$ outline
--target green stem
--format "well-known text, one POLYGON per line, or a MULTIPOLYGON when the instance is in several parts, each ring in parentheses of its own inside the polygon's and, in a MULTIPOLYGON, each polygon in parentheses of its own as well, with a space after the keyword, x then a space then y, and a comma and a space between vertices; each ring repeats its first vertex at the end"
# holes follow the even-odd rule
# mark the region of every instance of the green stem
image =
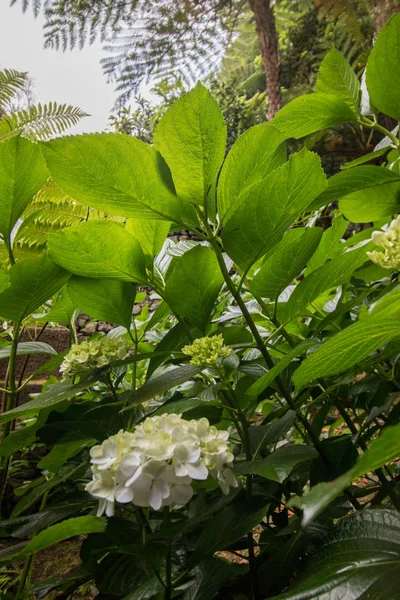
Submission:
MULTIPOLYGON (((165 586, 164 595, 164 600, 171 600, 172 588, 172 565, 171 550, 171 546, 169 543, 168 546, 166 561, 165 586)), ((169 507, 164 507, 164 523, 166 529, 169 522, 169 507)))
MULTIPOLYGON (((14 407, 17 393, 16 378, 16 371, 17 349, 19 339, 20 325, 19 321, 13 324, 13 336, 11 346, 8 368, 8 388, 6 396, 6 401, 5 412, 11 411, 14 407)), ((2 503, 7 482, 10 459, 8 457, 2 466, 1 473, 1 484, 0 507, 2 503)), ((4 424, 2 436, 3 442, 9 435, 11 430, 12 420, 4 424)))
POLYGON ((395 135, 377 122, 370 119, 364 116, 359 119, 359 123, 369 128, 376 130, 380 132, 390 139, 396 148, 400 148, 400 142, 395 135))
MULTIPOLYGON (((237 290, 232 280, 226 267, 222 252, 217 241, 209 230, 209 241, 214 250, 222 273, 226 284, 229 290, 239 306, 260 351, 269 369, 274 368, 274 363, 268 351, 265 346, 256 326, 240 294, 237 290)), ((308 420, 296 406, 294 400, 282 381, 280 375, 276 379, 277 386, 280 392, 290 409, 295 411, 298 420, 316 448, 325 464, 329 467, 330 462, 323 449, 317 436, 308 420)), ((359 510, 361 506, 357 499, 352 497, 351 492, 346 492, 355 508, 359 510)), ((308 443, 307 436, 302 432, 303 440, 308 443)))

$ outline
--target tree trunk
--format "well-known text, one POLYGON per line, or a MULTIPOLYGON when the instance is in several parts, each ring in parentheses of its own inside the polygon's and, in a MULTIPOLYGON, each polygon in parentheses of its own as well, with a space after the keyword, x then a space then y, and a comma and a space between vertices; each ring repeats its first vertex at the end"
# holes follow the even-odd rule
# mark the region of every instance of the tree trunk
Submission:
POLYGON ((268 96, 268 118, 270 121, 281 107, 280 72, 280 55, 278 37, 275 22, 274 12, 271 6, 271 0, 249 0, 250 7, 254 14, 256 25, 256 30, 259 42, 260 50, 265 70, 268 96))

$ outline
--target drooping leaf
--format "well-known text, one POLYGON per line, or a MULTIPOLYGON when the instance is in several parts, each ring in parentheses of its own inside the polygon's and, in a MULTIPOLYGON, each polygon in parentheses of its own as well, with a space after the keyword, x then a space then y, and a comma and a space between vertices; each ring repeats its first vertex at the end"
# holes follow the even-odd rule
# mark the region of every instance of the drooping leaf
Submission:
POLYGON ((175 195, 169 170, 159 153, 151 146, 137 139, 127 135, 106 133, 96 133, 59 138, 40 144, 51 176, 59 187, 66 193, 83 204, 105 211, 110 214, 136 218, 159 219, 184 224, 196 224, 197 220, 192 206, 182 204, 175 195))
POLYGON ((201 371, 201 368, 193 366, 189 364, 172 369, 163 374, 148 381, 142 386, 135 391, 131 392, 127 397, 128 402, 137 404, 149 400, 190 379, 201 371))
POLYGON ((54 525, 42 531, 32 538, 22 551, 17 554, 18 558, 23 558, 72 537, 92 533, 100 533, 106 530, 106 519, 90 516, 84 516, 69 519, 54 525))
POLYGON ((65 381, 48 387, 46 391, 39 394, 33 399, 15 408, 0 415, 0 423, 4 423, 19 418, 23 418, 36 415, 43 409, 55 406, 65 400, 69 399, 90 387, 91 384, 98 380, 97 373, 92 373, 84 379, 75 384, 65 381))
POLYGON ((290 500, 290 504, 297 506, 303 510, 303 515, 302 524, 305 526, 327 508, 331 502, 345 490, 354 481, 368 473, 371 472, 396 459, 400 456, 400 425, 394 425, 396 426, 386 427, 380 436, 372 442, 370 446, 366 452, 360 456, 356 464, 347 472, 332 481, 317 484, 306 495, 299 497, 295 497, 290 500))
POLYGON ((279 375, 292 361, 318 343, 316 340, 305 340, 289 352, 271 369, 261 377, 247 389, 246 396, 251 400, 255 400, 279 375))
POLYGON ((238 138, 230 150, 222 168, 218 184, 218 211, 221 221, 225 222, 238 207, 251 189, 267 177, 271 171, 283 164, 286 159, 286 150, 283 142, 285 138, 280 132, 269 123, 263 123, 250 128, 238 138))
POLYGON ((383 600, 395 600, 398 594, 398 574, 400 567, 400 514, 392 509, 359 511, 342 520, 322 539, 320 548, 308 558, 305 568, 300 572, 298 584, 294 583, 288 592, 276 596, 273 600, 330 600, 334 598, 350 600, 364 600, 376 598, 383 600))
POLYGON ((84 448, 93 444, 96 440, 87 436, 82 436, 82 434, 71 432, 71 434, 64 434, 45 457, 38 463, 38 468, 55 474, 65 463, 67 460, 75 455, 84 448))
POLYGON ((183 256, 174 259, 167 274, 165 292, 165 299, 175 313, 186 318, 192 323, 204 331, 212 310, 213 306, 223 282, 223 278, 215 255, 209 247, 198 246, 186 252, 183 256))
POLYGON ((364 222, 381 218, 398 211, 400 204, 398 197, 398 190, 400 186, 400 175, 384 167, 368 165, 364 165, 350 169, 347 169, 329 178, 326 190, 321 193, 312 205, 315 209, 343 198, 340 205, 346 216, 350 219, 357 214, 357 219, 367 219, 364 222))
POLYGON ((267 425, 255 426, 249 428, 249 432, 250 442, 253 454, 257 453, 266 446, 275 442, 285 436, 292 426, 296 418, 296 414, 294 410, 287 410, 285 414, 276 421, 267 425))
POLYGON ((14 265, 10 271, 10 286, 3 291, 0 295, 0 316, 11 321, 19 321, 25 318, 36 310, 46 301, 54 295, 66 282, 69 278, 70 274, 59 266, 55 264, 45 255, 38 258, 30 258, 19 261, 14 265))
POLYGON ((14 226, 28 204, 32 201, 35 194, 46 180, 48 175, 46 165, 38 145, 18 136, 0 143, 0 197, 1 201, 0 218, 0 233, 5 240, 9 240, 14 226))
POLYGON ((136 239, 119 224, 111 221, 92 221, 60 231, 48 237, 49 254, 53 261, 62 266, 73 274, 85 277, 118 279, 122 281, 133 282, 145 282, 146 278, 143 252, 136 239))
POLYGON ((190 586, 184 592, 183 600, 211 600, 226 581, 230 581, 246 572, 247 568, 245 565, 237 565, 218 558, 206 558, 197 565, 190 574, 194 577, 190 582, 190 586))
POLYGON ((246 269, 281 240, 283 233, 323 190, 326 184, 326 180, 317 155, 304 149, 292 156, 287 163, 275 170, 267 177, 247 192, 239 206, 225 224, 222 234, 222 239, 226 250, 229 255, 241 268, 246 269))
POLYGON ((314 271, 299 284, 294 291, 287 302, 283 304, 281 319, 285 322, 293 318, 323 293, 327 289, 334 288, 348 280, 357 269, 369 259, 366 253, 368 248, 363 246, 358 248, 344 253, 334 258, 314 271))
POLYGON ((154 138, 154 145, 166 161, 171 171, 176 191, 180 199, 199 205, 203 205, 211 188, 214 184, 224 156, 226 141, 226 129, 222 113, 216 101, 205 87, 199 82, 192 90, 184 95, 170 107, 157 126, 154 138))
POLYGON ((276 450, 265 458, 255 460, 240 464, 235 468, 235 472, 240 475, 247 474, 255 474, 277 482, 282 483, 299 464, 306 461, 310 461, 317 457, 318 453, 313 447, 299 444, 282 447, 276 450))
POLYGON ((347 103, 341 98, 331 95, 320 93, 315 93, 304 95, 294 99, 281 109, 271 123, 287 137, 300 138, 325 128, 332 127, 348 121, 356 121, 356 115, 347 103))
POLYGON ((219 550, 223 550, 229 547, 233 543, 245 535, 262 520, 266 513, 267 508, 267 504, 263 498, 254 498, 247 502, 240 502, 234 503, 229 506, 209 520, 203 529, 199 537, 193 554, 190 563, 193 566, 205 557, 214 553, 219 550))
POLYGON ((68 295, 76 307, 93 318, 120 325, 129 328, 131 323, 132 313, 136 292, 136 288, 133 284, 124 281, 108 279, 97 279, 74 276, 68 281, 67 290, 68 295))
POLYGON ((280 243, 275 247, 271 255, 267 259, 251 282, 250 289, 255 296, 276 300, 282 292, 302 270, 311 256, 313 255, 319 243, 322 233, 322 229, 318 228, 297 228, 287 232, 280 243))
MULTIPOLYGON (((49 344, 41 342, 22 342, 17 345, 17 355, 36 354, 48 354, 57 355, 57 353, 49 344)), ((0 348, 0 359, 9 358, 11 351, 11 345, 4 347, 0 348)))
POLYGON ((360 99, 360 83, 354 71, 344 56, 333 46, 325 56, 319 68, 316 85, 317 91, 324 94, 328 94, 342 98, 351 108, 357 112, 360 99))
POLYGON ((380 111, 390 116, 396 120, 400 120, 400 92, 396 83, 400 77, 399 47, 400 27, 400 14, 395 14, 381 31, 373 47, 367 63, 366 74, 367 87, 372 104, 380 111))
POLYGON ((359 321, 341 331, 330 339, 315 352, 306 358, 293 377, 297 389, 301 388, 308 382, 316 379, 322 375, 328 376, 348 369, 391 340, 400 335, 400 288, 397 288, 377 303, 372 312, 359 321))

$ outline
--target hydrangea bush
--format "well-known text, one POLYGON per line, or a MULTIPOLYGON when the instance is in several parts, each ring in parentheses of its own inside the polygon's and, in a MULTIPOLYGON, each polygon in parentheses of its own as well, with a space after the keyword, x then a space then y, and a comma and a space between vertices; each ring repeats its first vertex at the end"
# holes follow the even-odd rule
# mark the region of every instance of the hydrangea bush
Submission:
POLYGON ((16 136, 0 143, 0 234, 9 261, 0 270, 0 318, 9 324, 0 341, 0 356, 8 364, 2 385, 1 510, 0 536, 11 537, 0 557, 6 570, 8 598, 23 600, 59 592, 68 599, 83 585, 93 585, 106 600, 182 599, 317 600, 328 598, 397 598, 400 549, 400 499, 398 460, 400 453, 399 370, 400 336, 399 238, 400 142, 394 123, 400 120, 399 14, 381 32, 369 58, 364 83, 334 47, 323 60, 314 93, 290 101, 272 121, 248 129, 226 153, 226 127, 216 101, 200 83, 176 102, 159 121, 152 146, 125 135, 104 133, 57 138, 37 145, 16 136), (28 258, 22 256, 12 234, 19 218, 24 226, 24 209, 49 177, 64 195, 110 217, 88 220, 50 235, 44 255, 28 258), (365 153, 327 179, 318 156, 305 147, 288 157, 287 143, 349 122, 366 142, 365 153), (78 310, 119 326, 108 335, 81 342, 64 357, 39 339, 23 343, 21 336, 29 321, 65 323, 75 341, 74 319, 78 310), (30 584, 34 554, 70 538, 80 547, 81 567, 30 584), (61 366, 62 381, 48 380, 42 391, 23 404, 21 395, 29 381, 61 366), (24 375, 25 356, 48 353, 49 361, 29 376, 24 375), (197 241, 166 242, 168 231, 189 229, 197 241), (143 304, 145 286, 158 305, 152 314, 143 304))

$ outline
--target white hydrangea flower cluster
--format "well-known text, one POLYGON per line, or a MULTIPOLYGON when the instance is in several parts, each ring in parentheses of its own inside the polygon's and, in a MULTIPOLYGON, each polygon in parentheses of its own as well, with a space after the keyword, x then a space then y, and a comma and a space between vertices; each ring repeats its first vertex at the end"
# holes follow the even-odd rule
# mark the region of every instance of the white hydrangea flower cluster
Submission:
POLYGON ((131 433, 122 431, 90 449, 93 478, 86 486, 86 491, 99 500, 98 517, 105 512, 108 517, 114 515, 114 502, 129 503, 142 507, 150 507, 156 510, 173 504, 182 506, 189 502, 193 495, 192 480, 206 480, 209 475, 217 480, 224 494, 228 494, 230 487, 237 487, 238 483, 232 471, 233 455, 229 450, 229 432, 218 430, 205 418, 198 420, 185 420, 178 414, 166 414, 161 416, 149 417, 131 433))
POLYGON ((400 214, 396 219, 392 221, 386 231, 375 231, 372 235, 372 241, 378 246, 384 248, 384 252, 378 251, 368 252, 367 254, 370 260, 382 267, 387 268, 392 268, 396 270, 400 270, 400 214))
POLYGON ((78 344, 73 345, 61 364, 60 370, 64 375, 64 377, 70 376, 82 370, 89 370, 102 367, 112 361, 126 358, 129 354, 130 346, 128 342, 119 337, 115 338, 109 338, 105 336, 91 338, 78 344))
POLYGON ((221 334, 208 337, 197 338, 193 343, 182 348, 182 352, 192 357, 190 363, 195 366, 210 366, 216 363, 220 359, 227 358, 232 353, 232 349, 224 344, 224 340, 222 334, 221 334))

